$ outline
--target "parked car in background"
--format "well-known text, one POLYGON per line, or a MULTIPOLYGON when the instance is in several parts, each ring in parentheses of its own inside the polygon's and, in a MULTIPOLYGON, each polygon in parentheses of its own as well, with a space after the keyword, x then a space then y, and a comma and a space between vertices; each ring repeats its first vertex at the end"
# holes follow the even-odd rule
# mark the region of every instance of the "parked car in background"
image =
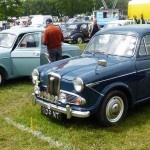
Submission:
POLYGON ((65 23, 55 22, 54 21, 53 25, 60 27, 62 32, 66 31, 67 26, 66 25, 65 23))
POLYGON ((68 19, 69 20, 65 23, 68 24, 79 23, 83 21, 84 20, 82 20, 78 18, 72 18, 68 19))
POLYGON ((75 42, 80 44, 81 43, 86 42, 84 41, 89 41, 90 39, 88 31, 89 27, 89 23, 85 22, 79 22, 81 23, 77 23, 69 24, 67 28, 66 27, 66 31, 63 32, 64 40, 64 42, 75 42))
POLYGON ((116 21, 111 21, 104 25, 104 27, 102 29, 110 28, 118 26, 131 25, 137 24, 136 23, 136 22, 132 20, 114 20, 116 21))
MULTIPOLYGON (((4 30, 0 32, 0 85, 4 84, 6 80, 13 78, 24 76, 31 76, 31 73, 34 68, 41 65, 48 63, 48 60, 46 56, 45 58, 45 53, 47 53, 47 48, 46 46, 42 44, 42 39, 43 33, 45 29, 44 28, 28 27, 22 28, 24 27, 20 28, 16 28, 12 29, 4 30)), ((68 58, 80 55, 80 48, 77 46, 71 45, 66 43, 62 43, 63 58, 68 58)))
POLYGON ((34 85, 34 102, 40 104, 42 109, 41 110, 43 114, 57 118, 63 114, 69 119, 73 117, 85 118, 94 115, 97 117, 98 121, 101 125, 108 126, 116 125, 124 119, 129 109, 136 104, 150 99, 150 91, 149 93, 150 85, 150 29, 149 25, 134 25, 132 26, 123 26, 99 31, 90 41, 81 55, 77 57, 63 60, 41 66, 34 69, 32 73, 32 78, 34 85))

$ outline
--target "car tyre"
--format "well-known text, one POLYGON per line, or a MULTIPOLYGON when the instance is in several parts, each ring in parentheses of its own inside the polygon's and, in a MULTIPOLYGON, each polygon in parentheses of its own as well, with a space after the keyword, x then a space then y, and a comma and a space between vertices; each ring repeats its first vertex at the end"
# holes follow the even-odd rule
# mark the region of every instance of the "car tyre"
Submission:
POLYGON ((97 118, 100 125, 105 126, 112 126, 117 124, 122 121, 125 117, 128 109, 128 103, 126 95, 121 91, 117 90, 115 90, 107 94, 104 100, 100 106, 99 110, 97 114, 97 118))
POLYGON ((0 86, 5 84, 6 80, 5 72, 1 69, 0 70, 0 86))
POLYGON ((76 40, 78 44, 84 43, 83 42, 83 38, 81 37, 77 37, 76 40))

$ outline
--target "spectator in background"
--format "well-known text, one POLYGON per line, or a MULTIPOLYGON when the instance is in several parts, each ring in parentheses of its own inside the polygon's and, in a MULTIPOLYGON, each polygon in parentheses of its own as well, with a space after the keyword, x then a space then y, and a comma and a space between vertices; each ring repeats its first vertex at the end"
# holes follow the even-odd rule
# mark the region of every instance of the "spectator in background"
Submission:
POLYGON ((6 30, 7 28, 6 23, 3 23, 1 29, 2 30, 6 30))
POLYGON ((136 15, 133 15, 133 21, 138 24, 138 21, 136 15))
POLYGON ((97 20, 95 19, 93 19, 93 21, 91 25, 89 27, 89 37, 92 37, 95 33, 99 31, 99 26, 98 28, 97 20))
POLYGON ((51 62, 52 62, 62 59, 62 43, 61 43, 64 39, 61 29, 58 27, 53 25, 53 23, 52 18, 51 20, 50 18, 46 20, 47 28, 44 33, 43 38, 42 40, 43 44, 47 46, 47 50, 49 54, 49 58, 51 62))
POLYGON ((138 19, 138 24, 147 24, 147 23, 144 18, 143 14, 141 14, 139 21, 138 19))

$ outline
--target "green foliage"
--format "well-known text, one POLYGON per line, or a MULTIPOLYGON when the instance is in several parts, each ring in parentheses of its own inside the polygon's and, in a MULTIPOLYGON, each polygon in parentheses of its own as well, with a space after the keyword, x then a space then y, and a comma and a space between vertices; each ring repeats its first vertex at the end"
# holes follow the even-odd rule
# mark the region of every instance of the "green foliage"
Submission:
POLYGON ((93 0, 60 0, 62 1, 58 0, 57 0, 56 7, 61 13, 61 15, 67 15, 72 17, 77 14, 84 13, 86 14, 88 12, 92 12, 92 9, 94 5, 93 0))
POLYGON ((7 20, 8 17, 20 16, 21 14, 22 9, 21 8, 22 4, 20 0, 1 0, 0 3, 0 20, 7 20))
MULTIPOLYGON (((92 12, 95 8, 95 10, 99 10, 103 5, 101 0, 1 0, 0 3, 0 20, 4 20, 11 16, 15 17, 31 15, 39 14, 48 15, 58 16, 61 17, 66 15, 72 17, 77 14, 82 14, 80 13, 88 14, 92 14, 92 12)), ((118 0, 118 2, 116 8, 120 8, 126 10, 127 10, 127 4, 129 0, 118 0)), ((107 4, 108 8, 112 8, 113 4, 116 0, 105 0, 106 4, 107 4)))

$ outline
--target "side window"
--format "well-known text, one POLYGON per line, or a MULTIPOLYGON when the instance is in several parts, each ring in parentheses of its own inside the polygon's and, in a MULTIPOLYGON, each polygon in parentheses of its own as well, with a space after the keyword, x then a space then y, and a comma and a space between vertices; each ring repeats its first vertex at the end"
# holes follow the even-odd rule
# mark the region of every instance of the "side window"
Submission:
POLYGON ((147 55, 146 48, 145 47, 145 43, 144 45, 145 41, 144 38, 143 38, 140 45, 139 54, 140 56, 147 55))
POLYGON ((87 25, 85 24, 84 24, 79 28, 82 30, 83 30, 87 29, 87 25))
POLYGON ((146 35, 145 38, 145 44, 146 50, 148 55, 150 55, 150 35, 146 35))
POLYGON ((147 36, 144 36, 141 42, 139 53, 139 55, 143 56, 144 55, 150 55, 150 35, 145 35, 147 36))
POLYGON ((35 48, 39 46, 39 40, 38 33, 33 33, 35 34, 28 34, 24 36, 20 44, 19 43, 19 47, 29 48, 33 47, 31 48, 35 48))

